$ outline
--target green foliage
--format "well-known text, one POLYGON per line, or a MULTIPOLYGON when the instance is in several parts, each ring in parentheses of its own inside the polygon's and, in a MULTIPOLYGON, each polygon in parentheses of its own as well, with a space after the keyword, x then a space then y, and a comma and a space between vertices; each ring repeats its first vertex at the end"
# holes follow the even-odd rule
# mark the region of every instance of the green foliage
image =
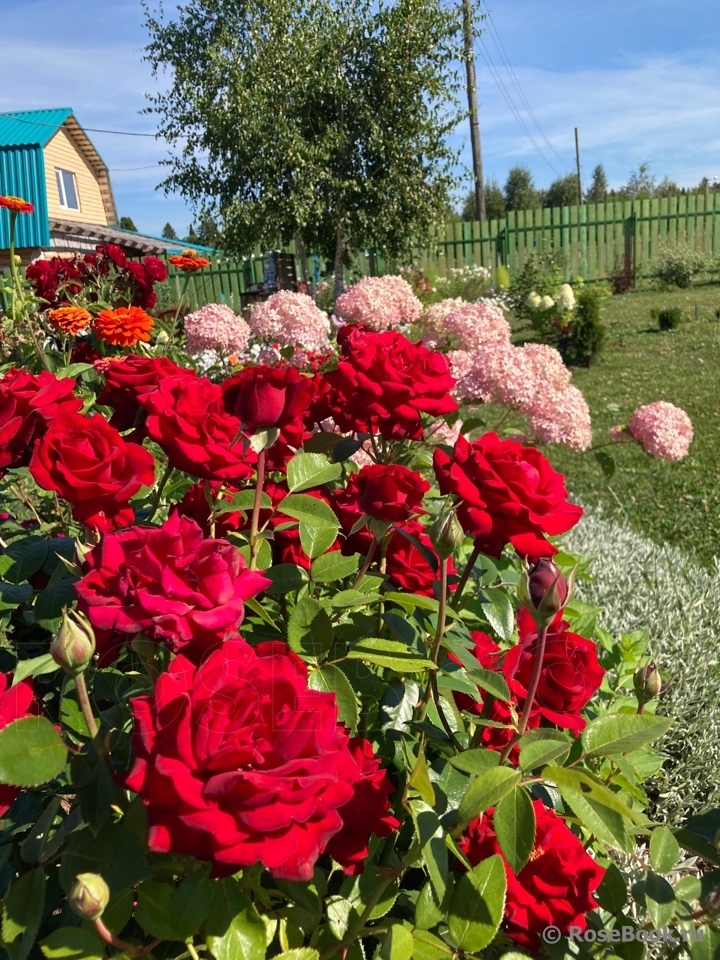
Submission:
POLYGON ((130 217, 125 216, 120 218, 119 224, 120 228, 128 231, 137 232, 137 228, 134 222, 130 217))
POLYGON ((667 247, 661 251, 652 265, 652 276, 656 278, 662 288, 668 288, 677 287, 683 289, 689 288, 694 278, 708 269, 707 259, 702 252, 693 248, 688 243, 680 243, 673 247, 667 247))
MULTIPOLYGON (((682 322, 682 310, 678 307, 670 307, 661 309, 655 312, 655 318, 660 330, 671 330, 676 328, 682 322)), ((652 317, 653 311, 650 312, 652 317)))
POLYGON ((577 173, 571 173, 563 177, 559 177, 553 181, 543 195, 543 207, 557 207, 577 205, 579 201, 578 180, 577 173))
POLYGON ((146 24, 150 37, 145 56, 155 74, 169 68, 173 79, 168 89, 151 97, 161 133, 171 145, 184 145, 163 187, 177 191, 223 223, 224 248, 233 253, 248 253, 256 244, 269 247, 301 237, 305 246, 337 264, 346 250, 372 246, 396 257, 405 252, 412 238, 426 237, 432 224, 439 221, 446 207, 454 156, 444 140, 458 119, 454 100, 460 47, 457 8, 436 0, 349 4, 328 0, 307 4, 294 0, 267 0, 251 8, 224 0, 190 0, 178 20, 168 20, 146 7, 146 24))
POLYGON ((163 238, 173 240, 178 239, 177 234, 174 228, 170 222, 166 222, 163 228, 162 235, 163 238))
POLYGON ((521 272, 512 280, 509 293, 510 302, 515 315, 520 319, 532 322, 534 314, 528 305, 528 297, 533 291, 541 296, 553 296, 562 282, 562 264, 559 259, 562 255, 555 251, 548 250, 540 252, 533 253, 526 261, 521 272))
MULTIPOLYGON (((507 210, 504 193, 497 180, 491 179, 485 183, 485 204, 487 220, 500 219, 504 218, 507 210)), ((461 214, 462 221, 475 221, 475 195, 474 190, 469 192, 464 202, 461 214)))
POLYGON ((601 203, 605 202, 608 191, 608 181, 602 164, 598 164, 594 169, 592 175, 591 183, 585 195, 585 201, 588 203, 601 203))
POLYGON ((504 197, 507 210, 526 210, 540 206, 540 195, 535 187, 531 171, 526 167, 519 165, 511 168, 508 174, 504 187, 504 197))
POLYGON ((596 359, 606 340, 607 332, 601 318, 601 313, 605 295, 602 289, 596 286, 584 286, 577 292, 575 312, 570 333, 561 351, 566 362, 573 366, 590 366, 596 359))

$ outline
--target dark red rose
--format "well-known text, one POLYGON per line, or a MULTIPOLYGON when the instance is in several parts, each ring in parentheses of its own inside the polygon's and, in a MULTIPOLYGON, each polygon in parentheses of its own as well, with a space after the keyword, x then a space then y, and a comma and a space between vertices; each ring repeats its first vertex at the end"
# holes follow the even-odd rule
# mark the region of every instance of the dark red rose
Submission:
POLYGON ((82 400, 74 396, 75 379, 58 379, 54 374, 44 371, 37 375, 12 367, 0 380, 0 476, 10 469, 29 465, 34 441, 44 435, 49 425, 59 414, 66 415, 76 414, 82 406, 82 400))
POLYGON ((90 338, 78 338, 73 346, 70 357, 70 363, 88 363, 93 364, 102 358, 96 348, 94 347, 90 338))
POLYGON ((354 818, 347 835, 338 845, 353 871, 371 832, 385 835, 395 827, 388 815, 388 784, 379 777, 368 749, 351 740, 338 718, 335 695, 308 689, 305 669, 278 641, 253 647, 239 640, 227 642, 197 668, 181 654, 159 678, 153 696, 131 700, 135 721, 134 745, 135 762, 125 784, 143 798, 149 821, 148 843, 152 852, 184 854, 212 861, 214 876, 228 875, 259 862, 275 877, 301 882, 312 878, 315 862, 344 827, 343 808, 354 818))
POLYGON ((194 476, 207 479, 248 480, 253 476, 257 456, 239 437, 240 421, 226 412, 222 402, 221 388, 204 377, 190 377, 184 374, 161 379, 156 389, 144 394, 140 399, 148 414, 146 425, 148 435, 161 446, 173 466, 194 476))
MULTIPOLYGON (((536 799, 533 803, 536 822, 535 846, 527 863, 516 876, 503 857, 507 882, 507 894, 505 906, 503 928, 511 939, 535 955, 541 947, 540 935, 546 927, 556 927, 566 936, 571 925, 584 931, 587 927, 586 914, 599 906, 593 895, 604 878, 605 870, 588 855, 580 841, 561 818, 536 799)), ((492 825, 492 810, 469 825, 458 845, 473 866, 493 855, 502 853, 492 825)))
POLYGON ((552 620, 555 615, 564 607, 568 597, 568 584, 559 567, 551 560, 547 558, 542 558, 529 568, 527 576, 527 585, 528 599, 536 622, 552 620))
POLYGON ((117 244, 110 243, 106 244, 101 244, 96 246, 97 254, 103 257, 107 257, 116 267, 124 267, 127 261, 127 256, 124 250, 117 244))
MULTIPOLYGON (((548 630, 542 670, 533 708, 545 720, 576 733, 584 729, 585 721, 579 714, 601 685, 605 673, 597 658, 596 645, 590 640, 569 631, 568 624, 559 613, 548 630)), ((538 648, 538 628, 529 612, 522 608, 518 614, 519 642, 506 653, 503 663, 503 672, 511 691, 517 699, 521 710, 526 697, 538 648)))
POLYGON ((339 329, 338 340, 343 352, 337 369, 324 375, 329 388, 316 402, 314 409, 317 421, 331 416, 342 431, 379 433, 386 439, 423 439, 422 413, 435 417, 457 410, 457 405, 449 393, 455 383, 443 354, 413 343, 395 331, 376 333, 358 324, 349 324, 339 329))
POLYGON ((292 367, 272 367, 265 365, 249 366, 226 380, 221 388, 226 411, 241 421, 244 430, 250 433, 276 428, 281 429, 290 424, 302 421, 314 392, 313 380, 302 375, 292 367))
MULTIPOLYGON (((439 576, 440 562, 424 526, 417 521, 411 520, 400 526, 390 539, 386 551, 386 572, 390 585, 408 592, 432 597, 436 597, 435 585, 439 585, 439 576), (419 549, 416 545, 400 532, 401 530, 410 535, 424 547, 427 553, 419 549), (429 562, 428 555, 433 558, 433 564, 429 562)), ((447 569, 450 575, 456 572, 451 558, 447 569)))
MULTIPOLYGON (((0 673, 0 729, 4 728, 14 721, 30 716, 38 715, 41 711, 35 698, 32 679, 27 678, 12 686, 12 674, 0 673)), ((20 793, 22 788, 3 784, 0 787, 0 817, 4 817, 20 793)))
POLYGON ((331 506, 339 521, 343 538, 340 542, 342 554, 349 556, 356 553, 366 556, 375 538, 367 525, 351 534, 351 530, 362 517, 363 513, 359 506, 360 489, 359 484, 359 474, 355 473, 349 476, 345 487, 333 491, 330 495, 331 506))
POLYGON ((73 517, 79 522, 104 532, 134 521, 134 513, 128 502, 143 486, 152 486, 155 480, 155 466, 152 454, 137 444, 129 443, 99 414, 88 417, 72 414, 56 418, 42 438, 35 444, 29 468, 34 479, 42 489, 53 490, 73 505, 73 517))
MULTIPOLYGON (((248 570, 239 550, 223 539, 203 539, 201 528, 190 519, 174 514, 159 528, 132 527, 114 534, 105 535, 87 557, 88 573, 75 585, 81 609, 98 629, 129 639, 140 632, 154 642, 166 642, 174 652, 181 651, 194 662, 200 662, 208 652, 236 633, 244 615, 244 601, 259 593, 271 583, 262 573, 248 570)), ((107 639, 117 645, 117 636, 107 639)))
POLYGON ((466 533, 475 538, 475 544, 488 555, 499 556, 506 544, 511 543, 519 553, 534 558, 553 555, 557 550, 545 539, 545 535, 556 535, 567 532, 578 522, 583 513, 582 508, 569 502, 563 475, 555 471, 546 457, 535 448, 525 446, 513 440, 502 440, 492 431, 471 444, 463 435, 456 442, 451 456, 438 447, 434 454, 434 469, 442 493, 456 496, 458 500, 458 517, 466 533))
POLYGON ((151 280, 155 282, 164 282, 167 278, 167 268, 164 262, 155 256, 145 256, 142 261, 146 271, 151 280))
POLYGON ((70 302, 68 297, 79 293, 84 289, 80 270, 75 259, 54 257, 49 260, 36 260, 29 264, 26 270, 26 277, 31 283, 38 298, 53 308, 70 302))
MULTIPOLYGON (((97 400, 98 404, 111 407, 114 411, 110 423, 119 430, 124 431, 138 424, 138 415, 144 410, 139 399, 156 388, 161 380, 169 377, 180 376, 197 377, 194 371, 180 367, 168 358, 162 357, 144 357, 134 354, 110 360, 104 374, 106 383, 97 400)), ((144 425, 138 436, 144 435, 144 425)))
POLYGON ((371 464, 363 467, 357 476, 358 504, 360 511, 374 518, 394 523, 400 523, 410 519, 412 515, 418 512, 424 496, 431 485, 416 472, 400 465, 371 464))

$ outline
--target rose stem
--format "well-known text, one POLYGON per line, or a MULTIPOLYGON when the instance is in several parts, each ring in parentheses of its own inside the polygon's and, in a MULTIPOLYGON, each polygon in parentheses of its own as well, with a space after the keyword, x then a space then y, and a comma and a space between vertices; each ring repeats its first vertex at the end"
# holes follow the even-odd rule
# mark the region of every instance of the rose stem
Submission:
POLYGON ((75 685, 78 701, 89 730, 92 739, 96 739, 98 732, 98 727, 93 712, 88 693, 86 682, 83 674, 78 674, 75 678, 75 685))
POLYGON ((115 947, 131 957, 140 957, 148 954, 163 941, 159 939, 154 940, 151 944, 141 948, 116 938, 105 925, 99 917, 94 922, 96 931, 101 938, 107 943, 115 947))
POLYGON ((539 629, 535 659, 531 679, 522 713, 519 721, 516 735, 512 738, 505 748, 501 757, 501 762, 505 761, 509 755, 512 748, 524 733, 527 726, 541 675, 549 625, 546 624, 539 629))
POLYGON ((165 349, 165 356, 167 356, 174 337, 175 331, 183 303, 190 279, 190 272, 186 272, 183 286, 177 306, 170 329, 167 343, 165 349))
POLYGON ((374 537, 369 549, 354 583, 351 589, 355 590, 357 588, 364 577, 373 559, 379 541, 374 537))
POLYGON ((455 591, 451 606, 454 610, 458 608, 462 594, 469 578, 471 572, 481 552, 480 547, 474 546, 473 550, 464 569, 455 591))
POLYGON ((259 521, 265 472, 266 452, 266 448, 263 448, 258 455, 257 476, 251 521, 250 540, 250 561, 249 568, 253 570, 257 569, 257 558, 260 546, 260 542, 258 537, 259 521))
POLYGON ((152 512, 149 519, 152 520, 159 507, 163 491, 173 469, 169 461, 156 489, 152 504, 152 512))
POLYGON ((449 557, 441 560, 440 573, 440 593, 438 617, 431 655, 431 659, 434 666, 423 698, 418 705, 419 710, 418 719, 423 720, 427 712, 430 700, 435 698, 438 703, 436 696, 437 686, 433 684, 434 672, 437 666, 442 638, 445 630, 447 607, 448 568, 449 557))

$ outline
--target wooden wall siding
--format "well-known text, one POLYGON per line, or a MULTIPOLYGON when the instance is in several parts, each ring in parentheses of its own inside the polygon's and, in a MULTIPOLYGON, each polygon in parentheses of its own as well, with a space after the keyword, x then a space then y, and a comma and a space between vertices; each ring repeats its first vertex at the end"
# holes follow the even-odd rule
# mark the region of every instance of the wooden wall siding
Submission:
POLYGON ((44 149, 49 217, 69 221, 92 224, 109 225, 104 201, 97 173, 90 165, 66 131, 61 128, 44 149), (55 172, 56 168, 68 170, 75 174, 80 211, 70 210, 60 205, 57 182, 55 172))

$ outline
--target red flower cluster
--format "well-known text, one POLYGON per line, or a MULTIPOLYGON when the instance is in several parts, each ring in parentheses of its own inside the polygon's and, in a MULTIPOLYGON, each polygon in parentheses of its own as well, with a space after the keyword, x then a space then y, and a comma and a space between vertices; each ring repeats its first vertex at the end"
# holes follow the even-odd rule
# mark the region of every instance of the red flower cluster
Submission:
POLYGON ((226 411, 239 420, 244 430, 251 434, 268 429, 282 429, 295 424, 301 424, 315 390, 314 380, 300 374, 296 369, 289 367, 278 368, 265 365, 249 366, 226 380, 222 387, 222 396, 226 411))
POLYGON ((457 405, 449 393, 455 383, 444 355, 415 344, 395 331, 376 333, 359 324, 348 324, 339 329, 338 340, 343 352, 337 369, 324 375, 325 388, 318 398, 313 411, 318 422, 330 416, 342 431, 379 433, 387 439, 423 439, 422 413, 435 417, 457 410, 457 405))
POLYGON ((180 654, 157 682, 153 696, 133 699, 135 764, 125 784, 140 795, 148 811, 150 849, 155 852, 189 854, 212 862, 214 875, 228 875, 260 861, 275 877, 297 881, 309 881, 320 854, 330 852, 351 874, 361 871, 370 835, 386 836, 400 824, 388 813, 391 784, 365 740, 352 740, 338 720, 335 695, 308 689, 305 665, 280 642, 260 643, 255 649, 241 640, 228 642, 198 667, 180 654))
POLYGON ((195 377, 194 371, 183 369, 169 359, 162 357, 147 358, 132 354, 110 360, 105 371, 105 385, 97 399, 98 404, 111 407, 114 412, 110 420, 111 425, 122 432, 135 426, 139 429, 134 437, 139 442, 147 435, 143 425, 139 424, 140 416, 144 411, 141 402, 142 397, 156 388, 161 381, 171 376, 180 376, 195 377))
POLYGON ((409 520, 411 516, 419 511, 424 495, 430 488, 430 484, 416 472, 400 465, 371 464, 363 467, 354 479, 354 484, 357 490, 357 501, 360 511, 373 518, 393 523, 399 523, 409 520))
MULTIPOLYGON (((40 710, 34 695, 33 681, 27 678, 12 686, 13 675, 0 673, 0 729, 4 728, 14 721, 22 718, 39 714, 40 710)), ((0 787, 0 817, 4 817, 20 793, 21 788, 3 784, 0 787)))
MULTIPOLYGON (((504 916, 504 928, 512 940, 536 954, 541 944, 540 935, 546 927, 558 927, 565 936, 571 925, 587 929, 586 914, 598 906, 593 894, 602 881, 606 871, 587 854, 582 844, 561 818, 537 799, 533 804, 536 822, 534 848, 527 863, 516 875, 504 860, 507 883, 507 893, 504 916)), ((492 826, 492 810, 469 825, 458 845, 473 866, 493 855, 502 853, 492 826)))
POLYGON ((200 662, 207 653, 235 634, 244 616, 244 601, 260 593, 271 582, 260 573, 248 571, 239 550, 224 540, 204 539, 200 527, 191 520, 174 513, 160 528, 134 527, 103 537, 87 558, 88 572, 76 585, 80 606, 98 632, 98 650, 106 661, 125 640, 139 633, 156 642, 166 642, 174 652, 181 651, 194 662, 200 662))
POLYGON ((582 517, 582 508, 569 502, 563 475, 555 471, 548 460, 536 449, 511 440, 501 440, 496 433, 488 433, 472 444, 463 436, 458 437, 451 456, 438 447, 434 455, 434 470, 442 493, 454 495, 458 502, 457 515, 466 533, 475 538, 475 544, 488 555, 499 556, 506 544, 512 544, 519 554, 535 558, 552 555, 557 551, 544 537, 568 532, 582 517))
POLYGON ((99 413, 89 417, 70 414, 56 418, 35 446, 29 468, 33 477, 41 488, 54 491, 73 505, 73 517, 78 521, 103 532, 132 523, 135 515, 128 501, 144 486, 152 486, 155 480, 155 464, 151 453, 135 443, 128 443, 99 413))
POLYGON ((54 374, 43 371, 38 376, 12 367, 0 380, 0 476, 10 469, 29 465, 34 442, 45 434, 50 423, 59 415, 66 416, 76 414, 82 406, 82 401, 74 395, 75 379, 58 379, 54 374))

